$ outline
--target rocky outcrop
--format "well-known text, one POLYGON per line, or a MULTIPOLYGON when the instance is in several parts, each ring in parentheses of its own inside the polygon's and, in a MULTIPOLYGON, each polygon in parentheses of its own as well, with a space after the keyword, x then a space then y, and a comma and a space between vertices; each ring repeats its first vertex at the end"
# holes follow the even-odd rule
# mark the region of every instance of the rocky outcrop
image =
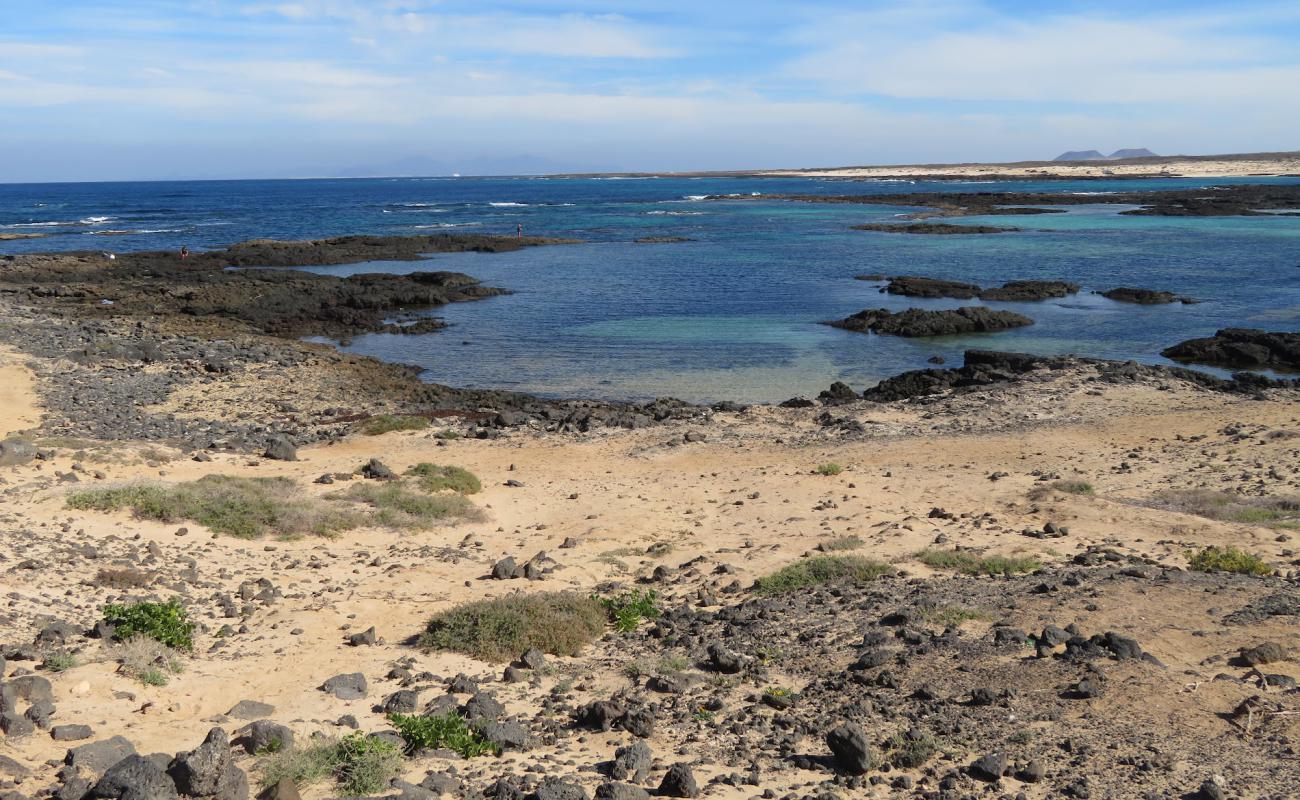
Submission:
POLYGON ((1188 304, 1195 302, 1189 298, 1181 297, 1170 292, 1130 287, 1118 287, 1099 293, 1104 297, 1115 301, 1141 305, 1152 305, 1169 304, 1177 302, 1188 304))
POLYGON ((994 301, 1021 302, 1063 297, 1078 292, 1081 287, 1077 284, 1065 281, 1029 280, 1016 280, 1005 283, 1000 287, 984 288, 971 283, 915 276, 897 276, 889 278, 889 284, 883 289, 886 293, 912 297, 930 298, 979 299, 994 301))
POLYGON ((947 310, 933 310, 911 309, 896 313, 885 309, 865 310, 842 320, 826 323, 832 326, 858 332, 869 332, 907 337, 922 337, 999 331, 1033 324, 1033 319, 1008 311, 997 311, 979 306, 971 306, 947 310))
POLYGON ((1212 337, 1187 340, 1162 351, 1162 355, 1173 360, 1238 369, 1258 369, 1263 368, 1300 371, 1300 333, 1288 332, 1268 332, 1256 329, 1231 328, 1220 330, 1212 337))
POLYGON ((1020 228, 979 225, 961 225, 945 223, 873 223, 851 226, 855 230, 895 233, 941 235, 958 235, 991 234, 1020 231, 1020 228))
POLYGON ((1122 383, 1151 378, 1179 379, 1212 390, 1256 395, 1262 389, 1295 387, 1298 381, 1277 380, 1247 373, 1238 374, 1227 380, 1190 369, 1065 356, 1048 356, 981 350, 967 350, 963 366, 955 368, 914 370, 886 379, 863 393, 865 399, 880 402, 895 402, 943 394, 952 391, 971 391, 1019 381, 1033 373, 1059 370, 1081 366, 1095 366, 1098 370, 1098 379, 1110 383, 1122 383))

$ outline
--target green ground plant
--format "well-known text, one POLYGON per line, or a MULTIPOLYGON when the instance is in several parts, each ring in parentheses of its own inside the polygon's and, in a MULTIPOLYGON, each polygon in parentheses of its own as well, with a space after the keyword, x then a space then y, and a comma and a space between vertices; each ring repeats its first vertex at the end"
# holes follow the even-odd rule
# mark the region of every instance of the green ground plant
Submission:
POLYGON ((103 619, 114 627, 114 638, 119 641, 125 641, 137 636, 146 636, 168 647, 186 651, 192 650, 195 623, 189 619, 188 613, 178 600, 173 599, 163 603, 153 602, 139 602, 127 604, 110 604, 103 608, 103 619))
POLYGON ((1186 554, 1190 570, 1202 572, 1226 572, 1250 575, 1266 575, 1271 573, 1273 568, 1258 555, 1230 546, 1222 547, 1210 546, 1198 551, 1190 551, 1186 554))
POLYGON ((642 621, 659 618, 660 612, 657 593, 652 590, 632 590, 613 597, 600 599, 616 629, 625 633, 636 630, 642 621))
POLYGON ((843 468, 840 464, 832 462, 827 462, 819 465, 815 468, 815 472, 820 475, 827 476, 834 476, 843 473, 843 468))
POLYGON ((387 718, 405 741, 408 754, 423 749, 450 749, 466 759, 484 755, 500 755, 501 747, 487 739, 461 716, 453 712, 442 716, 426 716, 391 714, 387 718))

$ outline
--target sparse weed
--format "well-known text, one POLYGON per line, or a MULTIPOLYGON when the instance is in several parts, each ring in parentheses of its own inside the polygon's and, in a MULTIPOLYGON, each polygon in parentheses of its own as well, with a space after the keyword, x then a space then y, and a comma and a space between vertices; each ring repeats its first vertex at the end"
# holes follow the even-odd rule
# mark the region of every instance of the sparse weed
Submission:
POLYGON ((1176 490, 1160 493, 1152 498, 1151 504, 1158 508, 1200 516, 1219 521, 1279 528, 1300 528, 1300 498, 1292 496, 1276 497, 1250 497, 1229 493, 1204 490, 1176 490))
POLYGON ((173 650, 155 639, 142 635, 136 635, 122 642, 116 649, 116 657, 119 663, 119 671, 128 676, 146 685, 161 686, 168 684, 170 675, 183 672, 183 665, 173 650))
POLYGON ((42 667, 46 670, 56 673, 63 672, 77 667, 81 665, 81 661, 76 655, 62 651, 56 651, 46 655, 42 663, 42 667))
POLYGON ((835 476, 843 473, 843 468, 840 464, 832 462, 826 462, 817 466, 814 471, 818 474, 824 476, 835 476))
POLYGON ((818 544, 817 549, 823 552, 831 552, 858 549, 865 546, 865 542, 860 537, 850 535, 824 540, 818 544))
POLYGON ((382 526, 400 530, 425 530, 441 525, 465 521, 475 521, 483 519, 483 512, 463 496, 458 494, 444 494, 430 495, 413 491, 396 481, 382 482, 367 481, 351 486, 346 491, 329 495, 331 499, 363 503, 369 506, 373 515, 373 521, 382 526))

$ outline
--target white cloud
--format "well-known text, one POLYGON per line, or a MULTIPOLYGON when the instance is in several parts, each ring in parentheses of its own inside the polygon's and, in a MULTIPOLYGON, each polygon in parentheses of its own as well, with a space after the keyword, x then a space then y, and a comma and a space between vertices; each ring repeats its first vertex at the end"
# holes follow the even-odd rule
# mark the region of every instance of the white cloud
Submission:
POLYGON ((1260 35, 1246 35, 1222 29, 1218 17, 1164 15, 1121 18, 1058 16, 1023 22, 991 14, 987 9, 975 20, 970 4, 957 4, 960 27, 942 23, 938 29, 916 28, 915 13, 894 18, 877 15, 852 15, 829 20, 804 30, 799 38, 814 51, 789 63, 786 75, 817 82, 828 91, 930 100, 1113 103, 1159 103, 1256 102, 1300 84, 1300 53, 1260 35))

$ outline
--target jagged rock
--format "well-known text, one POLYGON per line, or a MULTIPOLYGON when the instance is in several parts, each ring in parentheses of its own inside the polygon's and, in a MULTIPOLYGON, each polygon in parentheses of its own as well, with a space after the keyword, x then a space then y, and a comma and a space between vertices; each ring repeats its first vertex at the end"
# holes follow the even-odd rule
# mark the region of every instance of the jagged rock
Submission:
POLYGON ((581 785, 552 776, 548 776, 541 781, 534 793, 535 800, 588 800, 588 795, 581 785))
POLYGON ((633 744, 616 749, 609 776, 615 780, 636 783, 642 783, 648 776, 653 763, 653 755, 649 746, 644 741, 638 741, 633 744))
POLYGON ((177 788, 172 778, 149 758, 135 754, 127 756, 108 769, 91 790, 91 797, 107 800, 177 800, 177 788))
POLYGON ((657 792, 659 796, 669 797, 690 798, 698 797, 700 791, 689 765, 680 762, 672 765, 663 778, 657 792))
POLYGON ((347 700, 359 699, 366 696, 368 685, 364 675, 360 673, 348 673, 334 676, 323 683, 319 689, 333 695, 338 699, 347 700))
POLYGON ((971 775, 979 779, 989 781, 998 781, 1006 771, 1008 766, 1008 759, 1005 753, 998 753, 984 754, 967 768, 971 775))
POLYGON ((294 732, 288 727, 269 720, 255 720, 242 729, 240 738, 236 741, 249 753, 254 754, 269 752, 276 752, 292 747, 294 743, 294 732))
POLYGON ((69 749, 65 755, 64 763, 96 774, 102 773, 110 767, 127 757, 135 754, 135 749, 131 742, 119 735, 110 738, 69 749))
POLYGON ((845 771, 854 774, 861 774, 870 769, 873 763, 872 753, 868 737, 859 724, 847 721, 826 733, 826 742, 834 757, 838 766, 845 771))
POLYGON ((297 461, 298 459, 296 447, 287 438, 281 437, 275 437, 270 440, 264 453, 264 457, 272 460, 287 461, 297 461))

